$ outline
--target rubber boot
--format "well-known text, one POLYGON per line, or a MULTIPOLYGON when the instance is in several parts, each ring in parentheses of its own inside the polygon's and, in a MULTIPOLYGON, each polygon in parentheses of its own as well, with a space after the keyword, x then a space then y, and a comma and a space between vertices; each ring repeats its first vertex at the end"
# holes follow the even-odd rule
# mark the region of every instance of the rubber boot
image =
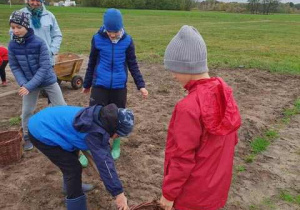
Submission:
POLYGON ((121 139, 119 138, 117 138, 113 140, 113 144, 111 154, 114 160, 117 160, 120 156, 120 141, 121 139))
MULTIPOLYGON (((82 191, 85 193, 93 190, 94 189, 94 185, 90 184, 88 184, 82 183, 82 191)), ((62 190, 63 194, 67 194, 66 185, 64 179, 63 181, 63 185, 62 190)))
POLYGON ((82 196, 72 199, 66 199, 67 210, 87 210, 87 208, 86 195, 82 195, 82 196))
POLYGON ((85 155, 81 152, 80 152, 79 156, 79 160, 82 166, 83 168, 84 166, 84 168, 88 166, 88 160, 85 155))
POLYGON ((24 143, 23 147, 24 151, 28 151, 33 149, 34 146, 33 145, 29 139, 28 135, 24 135, 23 139, 24 137, 24 143))

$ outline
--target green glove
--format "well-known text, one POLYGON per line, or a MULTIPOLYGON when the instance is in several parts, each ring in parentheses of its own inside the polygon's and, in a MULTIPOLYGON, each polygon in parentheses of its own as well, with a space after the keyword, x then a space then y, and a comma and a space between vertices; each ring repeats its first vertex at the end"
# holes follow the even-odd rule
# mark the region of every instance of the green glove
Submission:
POLYGON ((88 160, 84 154, 83 155, 81 151, 79 155, 79 160, 82 166, 83 167, 87 167, 88 165, 88 160))
POLYGON ((117 160, 120 156, 120 141, 121 139, 119 138, 117 138, 113 140, 113 144, 111 154, 114 160, 117 160))

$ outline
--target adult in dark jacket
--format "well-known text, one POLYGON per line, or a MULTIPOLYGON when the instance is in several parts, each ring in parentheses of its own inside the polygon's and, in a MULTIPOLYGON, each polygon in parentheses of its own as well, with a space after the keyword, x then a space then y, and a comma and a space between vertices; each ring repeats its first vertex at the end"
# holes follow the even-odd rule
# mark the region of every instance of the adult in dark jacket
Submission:
MULTIPOLYGON (((91 49, 88 66, 85 76, 83 86, 83 93, 89 93, 92 86, 90 101, 90 106, 95 104, 106 105, 110 103, 115 103, 120 108, 126 108, 127 92, 126 84, 128 77, 128 68, 133 78, 138 90, 139 90, 144 98, 148 97, 148 92, 145 87, 145 84, 136 59, 134 43, 130 35, 126 33, 123 27, 123 21, 121 12, 116 9, 108 9, 103 16, 103 25, 98 32, 93 37, 91 43, 91 49)), ((115 160, 120 157, 120 139, 115 139, 113 145, 112 154, 115 160)))
POLYGON ((86 210, 86 197, 83 192, 81 186, 81 178, 82 168, 78 159, 78 150, 84 151, 89 150, 99 171, 101 179, 109 193, 116 198, 115 202, 119 210, 128 210, 127 199, 124 194, 123 189, 114 165, 114 161, 110 153, 110 146, 109 141, 110 137, 126 136, 132 131, 134 123, 134 117, 131 110, 119 108, 114 104, 110 104, 104 107, 97 105, 86 108, 71 106, 67 106, 49 107, 32 116, 29 121, 29 135, 32 143, 56 165, 62 171, 64 179, 66 182, 67 195, 66 202, 68 210, 86 210))
POLYGON ((47 47, 43 40, 35 35, 33 30, 29 26, 29 20, 26 14, 20 11, 14 11, 10 18, 10 24, 13 35, 8 47, 9 53, 9 65, 14 76, 20 87, 19 95, 23 97, 22 108, 22 125, 25 143, 23 148, 30 151, 33 147, 28 137, 28 130, 27 125, 29 117, 33 114, 36 106, 40 90, 44 89, 48 95, 51 102, 51 106, 62 105, 66 105, 60 88, 57 83, 57 79, 52 67, 47 47))

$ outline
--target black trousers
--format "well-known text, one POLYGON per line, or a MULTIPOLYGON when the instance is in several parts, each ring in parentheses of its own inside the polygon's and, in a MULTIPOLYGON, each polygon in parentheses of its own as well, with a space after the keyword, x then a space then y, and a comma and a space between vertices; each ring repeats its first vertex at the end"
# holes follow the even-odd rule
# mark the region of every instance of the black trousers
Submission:
POLYGON ((8 63, 8 61, 3 61, 0 67, 0 72, 1 80, 2 82, 6 81, 6 74, 5 69, 8 63))
POLYGON ((127 95, 127 88, 119 89, 107 89, 100 87, 93 87, 91 91, 91 93, 89 105, 92 106, 97 104, 100 105, 105 106, 111 103, 115 103, 118 108, 124 108, 126 107, 127 95))
POLYGON ((83 195, 82 186, 82 181, 81 177, 82 171, 82 167, 78 159, 78 157, 79 151, 70 152, 65 150, 58 146, 50 146, 43 143, 36 139, 31 135, 29 130, 29 136, 30 140, 35 147, 41 151, 44 155, 48 157, 51 162, 57 166, 61 170, 63 174, 63 178, 66 186, 67 196, 68 199, 73 199, 79 197, 83 195))

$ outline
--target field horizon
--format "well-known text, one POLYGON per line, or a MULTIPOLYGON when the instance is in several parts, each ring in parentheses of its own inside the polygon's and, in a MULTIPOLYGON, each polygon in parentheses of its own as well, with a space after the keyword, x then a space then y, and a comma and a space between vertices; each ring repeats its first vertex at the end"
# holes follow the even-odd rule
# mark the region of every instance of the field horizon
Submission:
MULTIPOLYGON (((208 60, 209 68, 253 68, 291 74, 300 74, 300 15, 288 14, 257 15, 217 12, 191 11, 137 10, 124 9, 120 9, 123 15, 125 30, 132 36, 135 43, 137 56, 139 61, 147 63, 163 63, 163 57, 165 49, 171 39, 178 31, 182 25, 191 25, 198 29, 206 42, 208 53, 208 60)), ((47 6, 47 9, 53 13, 56 17, 63 34, 63 40, 60 52, 70 52, 80 54, 89 54, 91 38, 98 30, 102 23, 102 18, 105 8, 78 7, 55 7, 47 6)), ((9 5, 0 5, 0 43, 7 45, 9 38, 8 32, 9 28, 8 22, 9 16, 13 10, 21 9, 25 5, 17 5, 10 8, 9 5)))

